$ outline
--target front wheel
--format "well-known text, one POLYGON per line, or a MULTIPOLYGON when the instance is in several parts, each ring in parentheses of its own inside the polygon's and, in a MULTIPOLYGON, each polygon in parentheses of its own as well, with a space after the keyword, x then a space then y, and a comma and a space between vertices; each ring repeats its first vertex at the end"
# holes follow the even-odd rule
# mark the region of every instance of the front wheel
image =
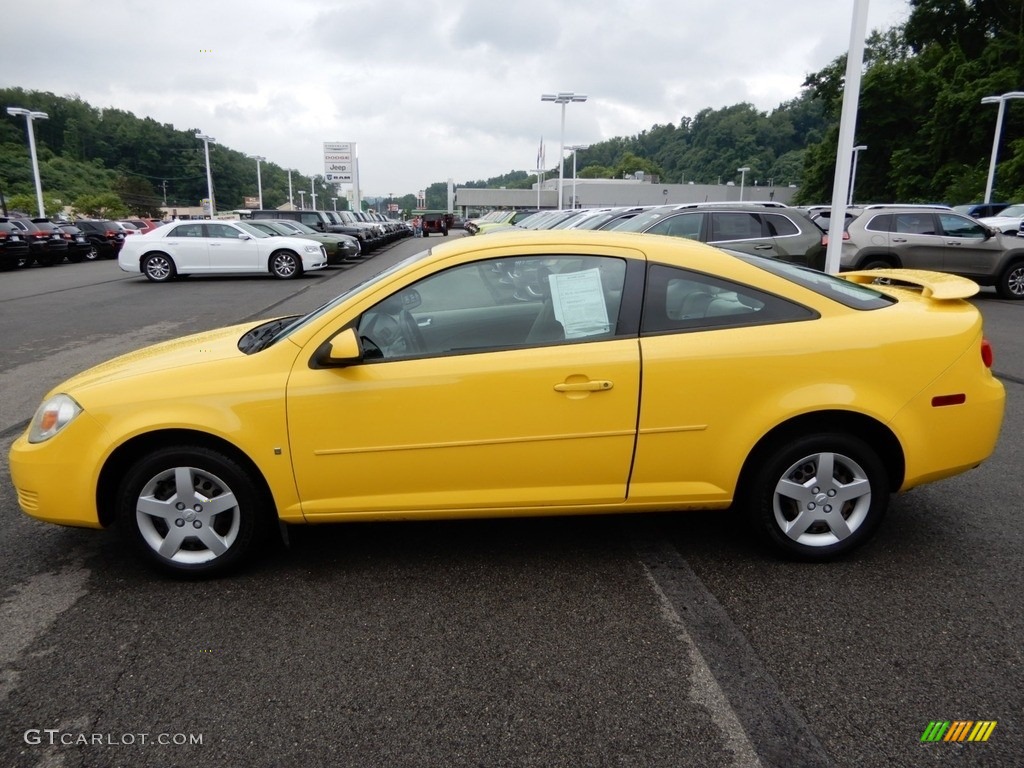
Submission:
POLYGON ((118 519, 128 539, 148 562, 164 572, 179 576, 206 576, 222 573, 238 565, 255 550, 267 533, 269 518, 255 479, 234 459, 217 451, 197 446, 176 446, 158 450, 142 458, 127 472, 118 492, 117 503, 118 519))
POLYGON ((1024 299, 1024 262, 1017 262, 1006 268, 1000 277, 997 286, 997 291, 1000 297, 1006 299, 1013 299, 1017 300, 1024 299))
POLYGON ((173 260, 165 254, 161 253, 156 253, 145 256, 142 262, 142 271, 149 280, 153 282, 166 282, 172 280, 176 274, 176 269, 173 260))
POLYGON ((779 444, 762 456, 763 462, 753 476, 747 501, 748 510, 758 531, 774 545, 790 555, 809 560, 825 560, 850 551, 867 541, 884 517, 890 493, 887 474, 877 454, 863 440, 843 434, 817 434, 779 444))
POLYGON ((272 275, 277 278, 282 279, 290 279, 298 277, 302 272, 302 266, 299 257, 295 254, 289 251, 279 251, 272 254, 269 267, 272 275))

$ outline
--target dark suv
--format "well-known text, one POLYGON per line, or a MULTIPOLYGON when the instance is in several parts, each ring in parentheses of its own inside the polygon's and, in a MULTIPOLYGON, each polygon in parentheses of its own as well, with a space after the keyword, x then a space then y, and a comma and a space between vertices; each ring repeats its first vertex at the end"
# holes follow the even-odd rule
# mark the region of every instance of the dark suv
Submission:
POLYGON ((24 237, 28 240, 30 247, 30 259, 41 266, 50 266, 62 262, 68 253, 68 243, 62 230, 46 220, 35 221, 25 218, 14 218, 9 220, 14 226, 20 229, 24 237))
POLYGON ((24 232, 6 219, 0 219, 0 271, 28 265, 30 258, 30 249, 28 240, 24 237, 24 232))
POLYGON ((116 258, 124 243, 124 231, 115 222, 108 220, 79 219, 73 222, 86 236, 92 247, 84 256, 89 260, 95 260, 101 257, 106 258, 116 258))
POLYGON ((249 216, 253 219, 273 219, 299 222, 320 232, 329 233, 344 234, 358 238, 362 253, 368 253, 374 246, 367 227, 360 226, 354 223, 344 223, 325 211, 304 209, 300 210, 278 210, 274 209, 264 210, 257 209, 250 212, 249 216))
POLYGON ((939 271, 965 276, 984 286, 994 286, 1001 297, 1009 299, 1024 299, 1024 238, 1002 234, 971 218, 947 209, 916 206, 868 207, 846 226, 839 265, 843 271, 896 267, 939 271))
POLYGON ((734 250, 782 260, 819 269, 824 267, 826 245, 822 229, 800 211, 780 204, 766 203, 714 203, 710 204, 684 204, 654 207, 627 220, 612 228, 618 231, 629 231, 683 237, 734 250))

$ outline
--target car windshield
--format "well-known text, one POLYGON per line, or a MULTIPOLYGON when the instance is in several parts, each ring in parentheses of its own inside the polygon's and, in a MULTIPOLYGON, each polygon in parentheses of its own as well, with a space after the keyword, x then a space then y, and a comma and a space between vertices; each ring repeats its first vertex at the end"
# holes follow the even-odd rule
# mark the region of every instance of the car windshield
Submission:
MULTIPOLYGON (((309 313, 280 326, 279 332, 261 338, 258 344, 249 345, 244 351, 248 353, 256 352, 268 347, 287 337, 345 301, 352 296, 412 264, 427 257, 431 254, 431 250, 427 249, 402 260, 365 280, 309 313)), ((246 333, 240 342, 240 349, 244 340, 254 331, 264 328, 261 326, 246 333)))
POLYGON ((612 229, 624 231, 642 232, 661 219, 666 213, 666 209, 654 209, 631 218, 625 220, 621 223, 613 226, 612 229))
POLYGON ((322 234, 316 230, 300 222, 290 222, 281 222, 280 227, 289 229, 293 232, 298 232, 304 234, 322 234))
POLYGON ((259 238, 267 238, 272 236, 247 222, 238 222, 232 222, 232 224, 247 233, 259 238))

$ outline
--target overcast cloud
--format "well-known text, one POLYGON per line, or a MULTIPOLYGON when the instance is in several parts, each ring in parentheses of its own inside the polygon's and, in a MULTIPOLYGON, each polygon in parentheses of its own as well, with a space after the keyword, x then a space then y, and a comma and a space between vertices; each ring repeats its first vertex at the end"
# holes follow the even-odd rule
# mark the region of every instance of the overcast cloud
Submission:
MULTIPOLYGON (((5 39, 0 85, 81 97, 97 108, 116 107, 184 130, 200 129, 226 146, 308 174, 323 173, 323 141, 357 142, 362 196, 405 194, 451 177, 458 184, 534 167, 542 135, 549 168, 557 164, 561 108, 539 100, 542 93, 573 91, 590 96, 586 103, 567 106, 565 143, 587 143, 636 134, 656 124, 675 123, 702 110, 747 102, 766 112, 799 95, 804 78, 847 51, 854 0, 532 0, 508 3, 491 0, 287 0, 186 0, 141 6, 127 0, 35 0, 5 7, 5 39)), ((886 29, 904 22, 909 12, 908 0, 869 0, 868 29, 886 29)))

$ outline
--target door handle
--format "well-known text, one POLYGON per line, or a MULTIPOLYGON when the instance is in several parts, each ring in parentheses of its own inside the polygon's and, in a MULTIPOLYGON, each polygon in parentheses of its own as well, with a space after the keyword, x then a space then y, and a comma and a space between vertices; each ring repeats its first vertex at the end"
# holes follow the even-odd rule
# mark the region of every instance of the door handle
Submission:
POLYGON ((960 242, 956 241, 946 241, 946 245, 955 246, 960 246, 961 244, 960 242))
POLYGON ((756 250, 769 250, 773 248, 773 246, 769 244, 763 244, 754 246, 755 251, 756 250))
POLYGON ((892 238, 892 241, 898 243, 904 243, 908 241, 904 238, 892 238))
POLYGON ((613 386, 613 382, 606 380, 590 380, 590 381, 567 383, 562 383, 554 385, 554 389, 559 392, 577 392, 600 391, 610 390, 613 386))

